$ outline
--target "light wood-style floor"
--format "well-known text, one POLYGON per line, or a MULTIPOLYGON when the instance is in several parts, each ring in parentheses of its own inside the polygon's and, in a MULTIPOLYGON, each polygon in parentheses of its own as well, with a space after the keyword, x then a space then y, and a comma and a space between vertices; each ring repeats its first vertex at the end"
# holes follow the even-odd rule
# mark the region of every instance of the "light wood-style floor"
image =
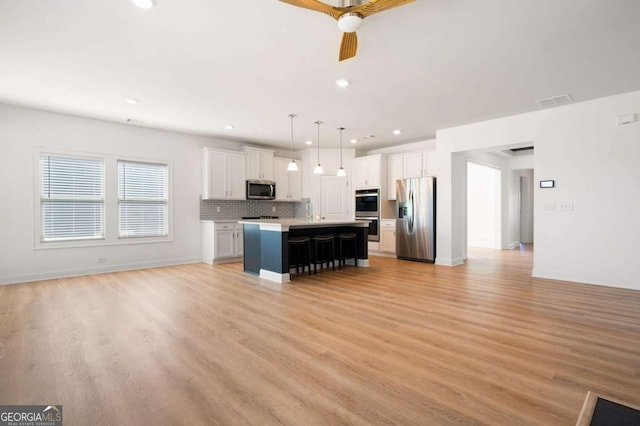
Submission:
POLYGON ((241 264, 209 265, 199 264, 90 276, 0 287, 0 404, 64 404, 65 425, 217 424, 268 425, 401 424, 574 425, 588 390, 640 404, 640 292, 530 278, 531 251, 476 250, 465 266, 451 268, 372 256, 370 267, 295 277, 293 283, 277 286, 243 273, 241 264))

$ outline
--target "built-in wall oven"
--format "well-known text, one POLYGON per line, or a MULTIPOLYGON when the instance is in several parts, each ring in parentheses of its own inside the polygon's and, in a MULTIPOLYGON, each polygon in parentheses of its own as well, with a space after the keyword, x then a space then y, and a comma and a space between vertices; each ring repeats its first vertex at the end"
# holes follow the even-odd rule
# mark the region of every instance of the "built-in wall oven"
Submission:
POLYGON ((380 241, 380 198, 379 189, 367 189, 365 190, 357 190, 355 196, 355 216, 356 220, 367 220, 370 222, 368 236, 369 241, 380 241))

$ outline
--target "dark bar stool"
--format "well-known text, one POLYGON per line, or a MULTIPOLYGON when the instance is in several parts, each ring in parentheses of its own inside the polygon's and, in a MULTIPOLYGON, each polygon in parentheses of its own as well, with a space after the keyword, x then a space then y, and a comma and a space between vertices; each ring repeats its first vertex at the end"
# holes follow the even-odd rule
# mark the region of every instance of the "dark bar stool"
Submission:
POLYGON ((346 264, 346 256, 345 249, 348 243, 352 246, 352 251, 354 262, 354 264, 357 268, 357 242, 355 233, 341 233, 337 235, 338 243, 338 251, 339 269, 346 264))
POLYGON ((317 264, 319 261, 322 272, 324 262, 326 261, 328 269, 329 265, 331 261, 333 271, 335 271, 335 261, 334 238, 333 234, 322 234, 311 237, 314 243, 314 251, 315 255, 314 264, 314 275, 317 271, 317 264))
POLYGON ((288 238, 289 260, 289 269, 295 266, 297 275, 299 273, 299 269, 302 265, 303 272, 304 274, 304 267, 307 266, 309 275, 311 275, 311 244, 309 236, 296 236, 288 238))

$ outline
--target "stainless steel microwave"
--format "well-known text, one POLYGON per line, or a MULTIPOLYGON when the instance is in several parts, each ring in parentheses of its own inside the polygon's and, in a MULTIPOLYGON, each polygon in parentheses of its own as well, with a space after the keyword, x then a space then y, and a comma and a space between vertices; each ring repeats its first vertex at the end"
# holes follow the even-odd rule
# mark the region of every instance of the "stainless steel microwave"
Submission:
POLYGON ((263 200, 275 200, 276 196, 276 186, 274 181, 258 180, 246 180, 246 199, 263 200))

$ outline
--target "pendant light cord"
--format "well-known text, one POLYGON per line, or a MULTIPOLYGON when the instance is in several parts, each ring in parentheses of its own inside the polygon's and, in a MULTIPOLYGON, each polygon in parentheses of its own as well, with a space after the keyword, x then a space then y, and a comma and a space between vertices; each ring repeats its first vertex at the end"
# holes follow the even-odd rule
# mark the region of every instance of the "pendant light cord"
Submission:
POLYGON ((291 119, 291 162, 293 162, 293 146, 294 142, 293 133, 293 122, 294 118, 298 115, 294 114, 290 114, 289 116, 291 119))
POLYGON ((315 124, 317 124, 318 129, 317 130, 317 138, 318 142, 317 151, 317 155, 318 165, 320 165, 320 125, 324 122, 320 121, 316 121, 315 124))
POLYGON ((343 127, 338 128, 339 131, 340 129, 340 168, 343 168, 343 155, 342 151, 343 141, 343 131, 346 129, 343 127))

